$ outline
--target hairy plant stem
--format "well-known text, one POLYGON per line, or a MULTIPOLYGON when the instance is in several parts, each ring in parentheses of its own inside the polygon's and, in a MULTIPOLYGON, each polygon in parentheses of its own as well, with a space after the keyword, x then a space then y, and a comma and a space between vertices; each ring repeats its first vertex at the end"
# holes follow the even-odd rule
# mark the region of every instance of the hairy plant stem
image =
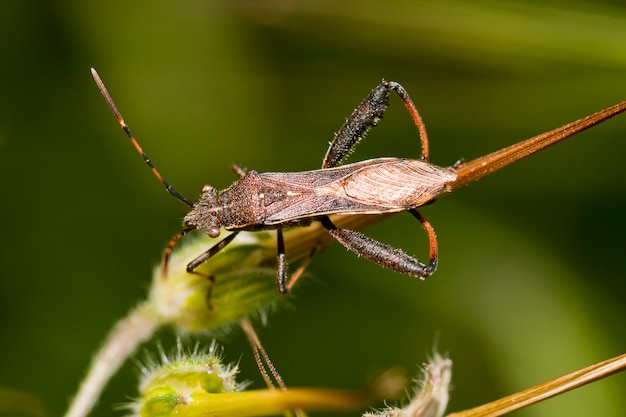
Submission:
POLYGON ((109 380, 117 371, 129 356, 136 350, 139 345, 150 338, 161 323, 151 303, 144 303, 131 311, 129 315, 117 324, 109 335, 100 350, 93 358, 87 374, 82 382, 76 395, 73 399, 65 417, 84 417, 89 413, 96 403, 103 389, 109 380))

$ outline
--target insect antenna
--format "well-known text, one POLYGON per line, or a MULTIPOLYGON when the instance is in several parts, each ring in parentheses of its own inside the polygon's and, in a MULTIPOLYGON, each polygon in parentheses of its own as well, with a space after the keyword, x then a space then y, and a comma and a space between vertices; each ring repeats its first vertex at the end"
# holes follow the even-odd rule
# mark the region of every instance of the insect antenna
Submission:
POLYGON ((161 175, 145 152, 143 150, 129 129, 107 90, 99 75, 94 68, 91 68, 92 75, 98 87, 106 102, 114 114, 118 121, 118 122, 129 138, 136 149, 149 167, 153 173, 164 186, 171 195, 188 206, 193 208, 193 203, 188 200, 178 193, 161 175))

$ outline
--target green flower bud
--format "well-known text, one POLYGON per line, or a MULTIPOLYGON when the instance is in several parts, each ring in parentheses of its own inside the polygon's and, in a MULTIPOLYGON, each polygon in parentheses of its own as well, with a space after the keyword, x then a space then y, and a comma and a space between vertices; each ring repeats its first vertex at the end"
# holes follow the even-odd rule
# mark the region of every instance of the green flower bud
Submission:
POLYGON ((254 315, 264 315, 286 299, 277 292, 275 282, 275 267, 276 249, 265 243, 274 240, 272 234, 263 232, 247 233, 241 232, 232 243, 197 268, 198 274, 190 274, 185 271, 188 263, 223 238, 202 237, 185 243, 172 254, 167 274, 163 276, 160 267, 156 267, 148 300, 153 306, 162 324, 173 326, 176 330, 189 333, 215 331, 237 322, 242 318, 254 315), (210 275, 214 280, 206 278, 210 275))
POLYGON ((394 375, 384 375, 371 390, 347 391, 317 388, 265 389, 243 391, 245 384, 237 383, 235 379, 238 370, 237 366, 223 364, 214 343, 205 351, 195 351, 187 355, 181 354, 182 349, 179 345, 178 352, 172 360, 161 354, 161 363, 150 363, 144 367, 139 398, 127 407, 134 417, 186 417, 195 416, 250 417, 275 415, 298 409, 304 409, 316 411, 346 411, 363 409, 380 396, 395 395, 401 388, 401 379, 394 375))

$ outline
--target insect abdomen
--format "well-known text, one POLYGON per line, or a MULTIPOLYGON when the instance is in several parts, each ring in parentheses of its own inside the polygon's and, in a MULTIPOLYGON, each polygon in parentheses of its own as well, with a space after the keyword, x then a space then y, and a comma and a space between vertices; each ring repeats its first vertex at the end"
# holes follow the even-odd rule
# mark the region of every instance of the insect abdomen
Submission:
POLYGON ((450 170, 417 160, 399 159, 393 163, 379 164, 363 168, 354 174, 343 179, 341 183, 347 195, 363 202, 371 202, 382 206, 410 208, 418 207, 434 199, 447 191, 447 184, 456 179, 456 174, 450 170))

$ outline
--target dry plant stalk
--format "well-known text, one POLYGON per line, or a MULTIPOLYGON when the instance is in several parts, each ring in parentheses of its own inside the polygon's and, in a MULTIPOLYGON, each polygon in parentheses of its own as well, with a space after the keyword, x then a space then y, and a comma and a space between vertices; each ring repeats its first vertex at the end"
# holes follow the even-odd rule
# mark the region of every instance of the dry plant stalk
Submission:
POLYGON ((626 368, 626 353, 571 373, 548 381, 511 395, 500 399, 471 409, 449 414, 447 417, 495 417, 504 415, 544 400, 548 399, 566 392, 609 376, 622 371, 626 368))

